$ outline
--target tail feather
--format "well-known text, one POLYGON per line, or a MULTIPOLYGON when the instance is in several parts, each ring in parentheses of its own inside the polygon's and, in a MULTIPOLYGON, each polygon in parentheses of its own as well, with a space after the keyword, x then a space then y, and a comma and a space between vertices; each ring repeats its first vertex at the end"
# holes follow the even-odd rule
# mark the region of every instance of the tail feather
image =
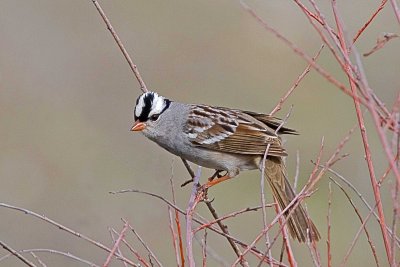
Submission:
MULTIPOLYGON (((295 194, 286 176, 284 163, 280 157, 268 157, 265 164, 265 175, 272 189, 272 192, 279 205, 283 211, 295 197, 295 194)), ((309 219, 307 214, 303 207, 299 204, 294 210, 290 209, 284 214, 288 219, 287 224, 286 224, 292 237, 297 239, 300 242, 304 242, 309 239, 312 241, 317 241, 320 239, 320 235, 314 223, 309 219)))

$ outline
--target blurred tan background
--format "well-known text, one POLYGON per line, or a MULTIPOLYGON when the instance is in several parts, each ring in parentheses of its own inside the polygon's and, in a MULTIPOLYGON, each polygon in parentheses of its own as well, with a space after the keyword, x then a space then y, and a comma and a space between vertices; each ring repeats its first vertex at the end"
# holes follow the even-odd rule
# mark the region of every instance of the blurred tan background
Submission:
MULTIPOLYGON (((132 188, 150 191, 170 198, 169 178, 171 174, 171 163, 174 159, 174 178, 179 206, 185 208, 192 186, 178 187, 188 176, 181 162, 140 135, 130 132, 133 106, 140 92, 139 87, 122 55, 93 5, 91 1, 72 1, 48 0, 26 1, 0 0, 0 201, 36 211, 110 246, 108 227, 122 228, 121 218, 128 219, 166 266, 176 266, 169 229, 167 207, 160 201, 138 194, 110 195, 109 191, 132 188)), ((171 99, 239 108, 269 113, 307 64, 261 26, 242 9, 238 1, 119 1, 100 2, 137 65, 148 87, 171 99)), ((291 104, 295 106, 287 125, 300 131, 301 135, 287 138, 286 146, 290 154, 287 161, 290 177, 294 177, 297 149, 300 154, 300 185, 304 184, 313 167, 311 160, 316 158, 321 140, 325 136, 325 160, 333 152, 337 144, 356 122, 352 100, 312 71, 291 96, 278 116, 285 117, 291 104)), ((49 248, 70 252, 101 265, 108 254, 95 247, 30 216, 0 208, 0 239, 16 249, 49 248)), ((310 55, 314 55, 322 44, 305 17, 292 1, 246 1, 261 16, 310 55)), ((399 89, 399 40, 393 40, 382 50, 363 60, 370 84, 389 108, 392 104, 399 89)), ((224 214, 260 203, 259 172, 248 172, 211 190, 210 194, 219 213, 224 214)), ((352 209, 337 187, 333 186, 332 229, 333 263, 339 265, 360 225, 352 209)), ((359 133, 357 130, 343 152, 350 153, 349 157, 336 165, 335 169, 352 181, 372 204, 373 197, 359 133)), ((338 2, 349 34, 351 38, 378 6, 380 1, 357 0, 338 2)), ((383 32, 400 32, 389 3, 359 40, 357 47, 361 53, 369 51, 383 32)), ((308 209, 324 238, 319 244, 324 265, 327 261, 325 252, 328 179, 328 174, 319 184, 319 190, 307 202, 308 209)), ((262 222, 260 212, 232 219, 227 222, 233 235, 250 243, 260 230, 262 222)), ((367 266, 374 261, 366 238, 361 236, 347 266, 367 266)), ((378 178, 388 166, 372 126, 367 116, 370 141, 378 178)), ((209 244, 230 264, 236 258, 225 240, 209 233, 209 244)), ((382 241, 376 219, 368 223, 382 266, 386 264, 382 241)), ((326 48, 318 61, 339 79, 347 82, 326 48)), ((50 266, 85 266, 69 259, 49 254, 37 254, 50 266)), ((299 266, 308 266, 312 263, 306 246, 293 243, 299 266)), ((22 266, 14 257, 0 262, 0 266, 22 266)), ((391 204, 390 191, 383 185, 384 204, 391 204)), ((330 17, 330 6, 320 0, 324 12, 330 17)), ((130 243, 143 252, 136 240, 130 237, 130 243)), ((363 215, 367 214, 365 207, 356 200, 363 215)), ((210 218, 202 204, 198 211, 210 218)), ((203 169, 203 182, 211 172, 203 169)), ((208 266, 219 266, 210 257, 208 266)), ((280 245, 272 254, 278 259, 280 245)), ((391 209, 385 215, 391 221, 391 209)), ((267 187, 268 202, 272 198, 267 187)), ((275 212, 269 211, 269 219, 275 212)), ((122 266, 114 261, 114 266, 122 266)))

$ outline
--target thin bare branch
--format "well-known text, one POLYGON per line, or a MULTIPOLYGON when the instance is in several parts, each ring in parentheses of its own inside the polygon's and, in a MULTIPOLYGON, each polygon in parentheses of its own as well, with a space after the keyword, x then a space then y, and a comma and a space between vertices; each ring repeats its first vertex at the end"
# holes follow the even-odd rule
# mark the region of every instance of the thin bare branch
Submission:
POLYGON ((116 252, 119 247, 119 245, 124 238, 125 236, 125 232, 127 231, 128 227, 128 223, 126 222, 114 245, 109 254, 107 257, 106 261, 104 262, 103 267, 108 267, 108 266, 110 263, 113 256, 116 252))
POLYGON ((331 182, 329 182, 329 186, 328 205, 327 226, 327 266, 330 267, 332 266, 332 260, 331 241, 331 215, 332 197, 332 191, 331 182))
MULTIPOLYGON (((304 70, 296 80, 289 90, 286 93, 279 101, 277 105, 275 107, 270 113, 269 115, 272 116, 281 109, 283 104, 297 87, 304 78, 310 71, 311 67, 312 67, 311 64, 308 64, 306 68, 304 70)), ((312 59, 315 62, 319 56, 321 52, 324 47, 324 45, 321 45, 320 49, 318 50, 316 54, 312 59)))
MULTIPOLYGON (((66 232, 84 240, 108 252, 111 252, 111 249, 107 247, 101 243, 90 238, 65 226, 51 219, 50 219, 43 215, 41 215, 29 210, 4 203, 0 203, 0 207, 8 208, 10 209, 19 211, 31 216, 35 217, 48 223, 56 227, 61 230, 66 231, 66 232)), ((115 253, 118 259, 119 259, 127 263, 132 266, 133 266, 137 265, 130 260, 117 253, 115 253)))
MULTIPOLYGON (((341 190, 345 195, 349 202, 353 208, 362 225, 364 225, 364 222, 362 217, 358 209, 349 195, 341 185, 335 180, 331 177, 329 177, 331 181, 333 181, 341 190)), ((366 227, 365 225, 363 229, 365 233, 372 252, 376 265, 376 266, 380 266, 378 259, 376 250, 368 231, 366 227)))
MULTIPOLYGON (((345 266, 348 259, 351 254, 352 251, 357 241, 358 240, 361 233, 365 227, 366 222, 367 223, 373 212, 373 210, 371 210, 368 214, 366 218, 364 220, 353 240, 342 262, 340 266, 345 266)), ((375 210, 376 206, 376 204, 374 208, 375 210)))
POLYGON ((30 252, 30 253, 35 260, 41 265, 39 266, 46 267, 48 266, 34 253, 34 252, 30 252))
MULTIPOLYGON (((351 182, 342 175, 337 172, 331 168, 327 168, 327 170, 338 178, 345 183, 348 187, 352 189, 361 200, 366 207, 367 207, 369 211, 373 211, 371 206, 364 197, 351 182)), ((391 236, 395 239, 398 247, 400 247, 400 238, 395 235, 387 225, 386 228, 386 229, 391 236)), ((379 217, 374 211, 373 214, 377 221, 379 222, 380 218, 379 217)), ((322 168, 325 166, 323 165, 319 165, 320 168, 322 168)))
POLYGON ((32 263, 32 262, 28 260, 17 251, 8 245, 4 242, 0 240, 0 246, 7 251, 10 252, 11 255, 13 255, 23 262, 26 265, 32 267, 36 267, 36 265, 32 263))
POLYGON ((124 223, 128 225, 128 226, 132 232, 137 238, 143 246, 147 251, 151 257, 152 258, 155 260, 158 265, 158 266, 162 267, 163 266, 161 262, 160 262, 156 256, 152 251, 147 244, 141 237, 133 227, 123 218, 120 219, 124 222, 124 223))
POLYGON ((400 10, 396 0, 391 0, 391 2, 396 18, 399 24, 400 24, 400 10))
MULTIPOLYGON (((47 253, 64 256, 64 257, 75 260, 76 261, 92 267, 99 267, 99 265, 97 265, 94 263, 76 256, 72 254, 69 252, 64 252, 51 249, 48 249, 37 248, 33 249, 27 249, 21 250, 18 252, 22 254, 27 253, 47 253)), ((12 254, 10 253, 0 258, 0 262, 5 259, 11 256, 12 254)), ((138 267, 137 265, 133 265, 133 266, 138 267)))
POLYGON ((194 257, 193 252, 193 240, 192 219, 193 213, 197 205, 203 198, 203 194, 205 194, 205 192, 199 192, 199 179, 201 175, 201 167, 199 167, 197 173, 194 178, 192 190, 187 208, 186 213, 186 248, 189 266, 194 267, 195 265, 194 257))
POLYGON ((147 92, 148 90, 143 79, 142 78, 136 65, 131 58, 128 53, 119 37, 115 31, 108 18, 97 0, 92 0, 92 1, 96 8, 106 25, 108 30, 109 30, 117 44, 124 56, 127 61, 137 80, 140 86, 140 88, 143 92, 147 92))
POLYGON ((383 36, 383 37, 378 38, 376 44, 370 51, 363 54, 365 57, 369 56, 385 46, 389 41, 395 38, 398 38, 399 36, 399 35, 392 33, 385 33, 383 36))
POLYGON ((378 8, 372 15, 365 24, 361 27, 357 33, 353 38, 353 44, 355 43, 360 36, 370 24, 375 18, 378 14, 384 7, 387 2, 387 0, 382 0, 381 3, 378 8))

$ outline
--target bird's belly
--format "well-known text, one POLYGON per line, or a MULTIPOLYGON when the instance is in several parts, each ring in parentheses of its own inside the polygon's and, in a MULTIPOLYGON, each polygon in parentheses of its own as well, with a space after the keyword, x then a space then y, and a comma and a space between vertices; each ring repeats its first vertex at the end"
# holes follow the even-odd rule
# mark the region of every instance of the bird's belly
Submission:
POLYGON ((258 157, 245 155, 241 155, 225 153, 197 148, 195 153, 183 153, 183 157, 189 161, 201 166, 212 169, 230 171, 235 169, 240 170, 250 170, 257 169, 259 160, 258 157))
MULTIPOLYGON (((169 142, 169 140, 161 143, 159 139, 152 140, 154 141, 162 147, 168 151, 191 162, 204 167, 212 169, 229 171, 238 170, 249 170, 258 169, 259 164, 261 157, 256 155, 245 155, 229 153, 222 153, 220 152, 193 146, 191 144, 179 145, 179 146, 175 144, 181 142, 169 142)), ((186 141, 179 140, 184 143, 186 141)))

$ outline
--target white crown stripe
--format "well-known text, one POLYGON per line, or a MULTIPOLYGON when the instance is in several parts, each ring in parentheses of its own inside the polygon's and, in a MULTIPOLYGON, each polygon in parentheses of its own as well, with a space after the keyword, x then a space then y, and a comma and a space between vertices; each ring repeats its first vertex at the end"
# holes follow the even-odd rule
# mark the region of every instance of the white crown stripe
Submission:
POLYGON ((163 110, 166 104, 164 98, 165 97, 160 96, 156 93, 154 93, 154 96, 150 113, 149 112, 149 117, 150 117, 155 114, 160 114, 163 110))
POLYGON ((144 106, 144 95, 142 95, 139 99, 137 106, 136 104, 135 113, 136 117, 140 117, 141 112, 142 113, 144 106))

